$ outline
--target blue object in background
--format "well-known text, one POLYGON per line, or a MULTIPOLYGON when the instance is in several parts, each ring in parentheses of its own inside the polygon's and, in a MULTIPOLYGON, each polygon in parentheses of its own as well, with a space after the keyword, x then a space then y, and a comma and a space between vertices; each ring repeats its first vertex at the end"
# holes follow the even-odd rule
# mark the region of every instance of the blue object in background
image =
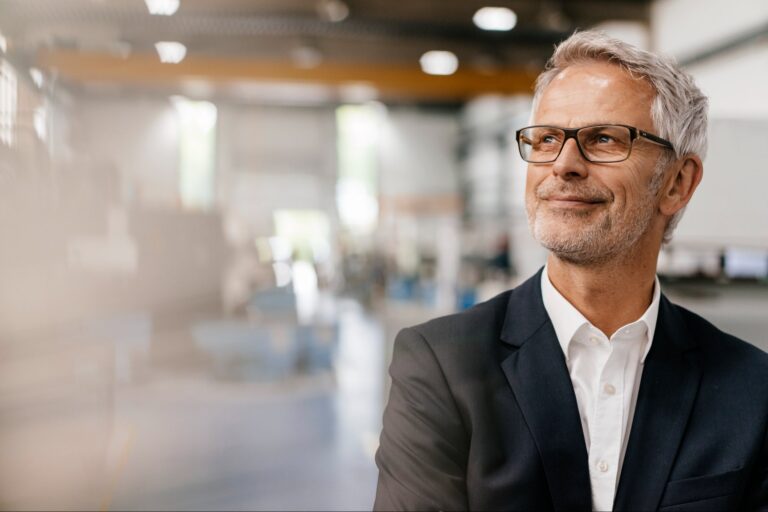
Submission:
POLYGON ((274 338, 275 333, 267 327, 256 325, 241 321, 211 321, 197 324, 192 329, 192 335, 196 345, 213 359, 214 373, 217 377, 222 377, 251 380, 273 380, 287 377, 295 371, 298 355, 298 346, 292 336, 278 346, 274 338))
POLYGON ((396 300, 411 300, 415 297, 416 278, 399 276, 391 279, 387 285, 387 293, 390 298, 396 300))
POLYGON ((464 310, 469 308, 476 304, 477 296, 476 289, 472 288, 466 288, 460 289, 457 293, 457 308, 460 310, 464 310))

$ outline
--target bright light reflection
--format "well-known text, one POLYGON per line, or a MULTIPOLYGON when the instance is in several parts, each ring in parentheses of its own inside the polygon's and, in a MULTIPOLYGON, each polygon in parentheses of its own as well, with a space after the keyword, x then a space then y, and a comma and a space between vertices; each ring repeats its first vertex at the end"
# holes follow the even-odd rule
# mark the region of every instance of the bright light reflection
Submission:
POLYGON ((476 12, 473 17, 473 21, 476 26, 484 30, 493 31, 508 31, 515 27, 517 20, 517 15, 511 10, 505 7, 483 7, 476 12))
POLYGON ((457 56, 453 53, 449 51, 439 51, 435 50, 424 53, 420 59, 420 64, 423 72, 432 75, 450 75, 456 72, 459 64, 457 56))
POLYGON ((350 180, 346 180, 337 184, 337 199, 339 207, 339 214, 345 224, 349 227, 365 231, 375 225, 378 218, 378 202, 365 185, 359 182, 350 180))
POLYGON ((276 234, 279 239, 287 241, 291 248, 291 256, 298 259, 304 259, 317 261, 318 257, 322 258, 328 251, 327 247, 330 236, 330 230, 328 218, 324 212, 317 210, 276 210, 273 214, 276 234))
POLYGON ((316 271, 311 263, 299 260, 293 263, 292 269, 293 277, 293 287, 296 298, 297 315, 300 322, 304 324, 309 323, 313 318, 318 306, 318 283, 316 271))
POLYGON ((292 247, 289 241, 281 237, 276 236, 269 238, 269 244, 273 261, 285 261, 290 259, 292 255, 292 247))
POLYGON ((173 105, 182 116, 184 121, 192 123, 201 131, 208 131, 212 129, 216 126, 217 116, 217 108, 213 103, 205 101, 192 101, 183 96, 178 95, 174 95, 170 97, 173 105))
POLYGON ((292 279, 292 273, 291 264, 284 262, 277 262, 272 265, 275 275, 276 287, 282 287, 286 286, 291 283, 292 279))
POLYGON ((47 129, 48 124, 47 119, 47 111, 44 107, 40 107, 35 110, 33 116, 33 123, 36 134, 41 141, 46 141, 48 136, 47 129))
POLYGON ((44 78, 43 74, 41 70, 37 68, 30 68, 29 73, 34 83, 38 88, 42 88, 44 82, 44 78))
POLYGON ((16 127, 17 107, 18 100, 17 93, 17 76, 15 71, 9 63, 0 59, 0 143, 9 146, 14 145, 14 136, 16 127))

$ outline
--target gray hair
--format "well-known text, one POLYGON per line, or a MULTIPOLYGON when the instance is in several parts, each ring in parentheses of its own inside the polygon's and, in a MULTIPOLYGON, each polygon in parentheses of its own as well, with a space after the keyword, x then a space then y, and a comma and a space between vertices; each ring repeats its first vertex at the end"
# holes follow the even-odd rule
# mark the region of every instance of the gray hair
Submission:
MULTIPOLYGON (((653 186, 661 187, 661 174, 672 161, 685 155, 695 154, 704 159, 707 148, 707 120, 708 100, 695 83, 692 76, 681 69, 673 58, 651 53, 597 31, 582 31, 575 33, 557 46, 544 71, 537 78, 533 102, 534 112, 543 91, 557 75, 569 66, 586 62, 598 61, 616 64, 634 76, 647 80, 656 92, 650 114, 656 131, 659 136, 668 140, 675 146, 674 155, 662 156, 657 166, 653 186)), ((685 209, 681 209, 671 218, 666 227, 662 242, 667 243, 672 239, 672 233, 679 222, 685 209)))

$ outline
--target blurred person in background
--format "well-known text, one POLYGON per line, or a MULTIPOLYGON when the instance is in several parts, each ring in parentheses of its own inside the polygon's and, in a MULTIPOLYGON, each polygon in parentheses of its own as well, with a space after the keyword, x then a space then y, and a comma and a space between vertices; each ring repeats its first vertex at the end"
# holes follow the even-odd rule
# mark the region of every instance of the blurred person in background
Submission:
POLYGON ((768 508, 768 356, 753 346, 723 332, 695 314, 673 304, 661 293, 656 267, 660 247, 668 240, 702 178, 707 128, 707 100, 690 77, 672 61, 595 32, 584 31, 561 43, 536 84, 531 125, 516 132, 521 155, 528 163, 526 207, 533 236, 550 251, 546 265, 527 282, 465 312, 404 329, 397 337, 390 371, 392 385, 376 460, 380 472, 374 509, 577 510, 751 510, 768 508))

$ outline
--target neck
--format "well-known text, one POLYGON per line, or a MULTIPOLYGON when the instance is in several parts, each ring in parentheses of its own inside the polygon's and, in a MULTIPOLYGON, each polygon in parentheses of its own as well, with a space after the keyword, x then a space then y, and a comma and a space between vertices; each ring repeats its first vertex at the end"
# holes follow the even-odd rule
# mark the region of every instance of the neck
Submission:
POLYGON ((552 254, 548 256, 547 272, 552 285, 596 327, 609 337, 621 327, 640 318, 652 301, 658 251, 647 250, 637 252, 633 257, 586 265, 566 261, 552 254))

